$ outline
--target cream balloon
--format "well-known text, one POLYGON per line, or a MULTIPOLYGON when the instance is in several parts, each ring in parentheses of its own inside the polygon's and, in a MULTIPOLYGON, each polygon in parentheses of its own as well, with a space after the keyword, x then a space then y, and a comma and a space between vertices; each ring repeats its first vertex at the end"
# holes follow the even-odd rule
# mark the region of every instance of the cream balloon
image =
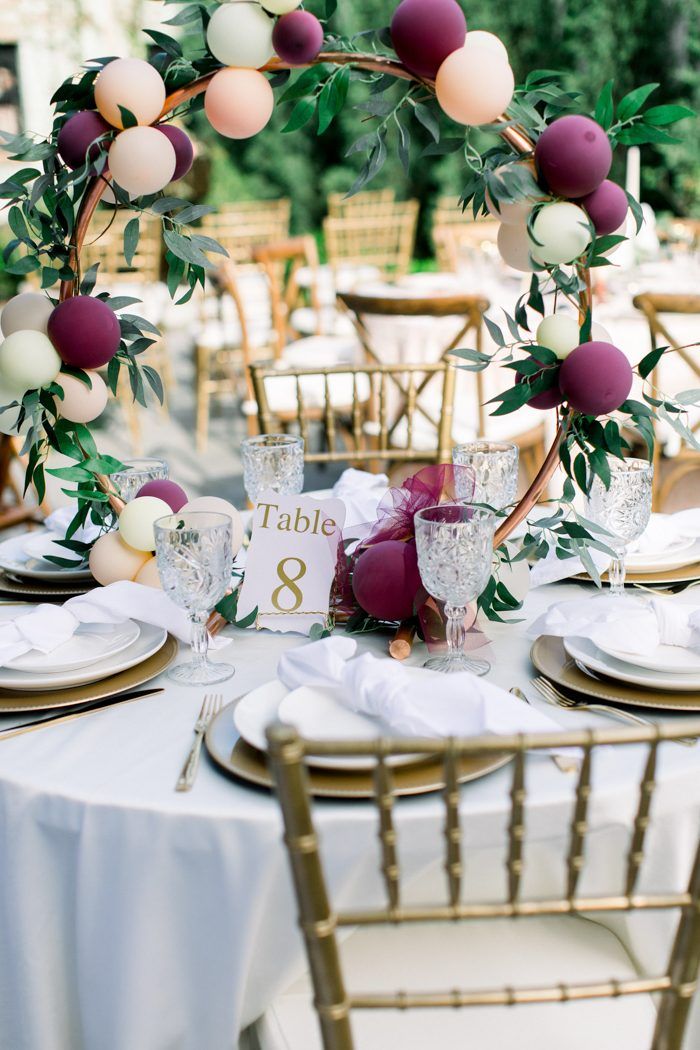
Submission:
POLYGON ((605 342, 616 345, 609 331, 602 325, 593 321, 591 331, 591 341, 605 342))
POLYGON ((489 32, 481 30, 472 30, 467 32, 464 48, 468 50, 472 48, 481 48, 488 50, 502 58, 507 63, 510 61, 507 49, 505 45, 498 36, 489 32))
POLYGON ((162 589, 162 585, 159 574, 157 564, 157 559, 153 557, 146 561, 134 579, 136 583, 156 589, 162 589))
POLYGON ((510 267, 521 272, 532 272, 538 269, 538 264, 531 259, 532 246, 528 234, 526 225, 517 225, 501 224, 498 231, 497 244, 502 259, 510 267))
POLYGON ((290 12, 298 8, 301 4, 302 0, 262 0, 262 6, 268 11, 276 15, 282 15, 290 12))
POLYGON ((18 433, 16 426, 19 417, 20 409, 18 404, 11 408, 9 406, 16 402, 21 401, 21 396, 7 389, 0 387, 0 433, 7 435, 26 434, 31 426, 31 417, 26 417, 18 433))
POLYGON ((228 515, 232 520, 233 525, 232 536, 233 556, 237 555, 242 545, 244 536, 244 529, 240 513, 231 503, 219 497, 200 497, 191 501, 183 507, 181 513, 211 513, 228 515))
POLYGON ((137 551, 153 552, 155 548, 154 524, 160 517, 172 517, 172 511, 169 505, 162 500, 155 497, 146 496, 136 498, 126 505, 119 516, 119 531, 124 542, 137 551))
POLYGON ((107 386, 101 376, 96 371, 85 371, 91 382, 91 387, 76 377, 66 374, 61 374, 57 377, 57 381, 64 391, 64 397, 57 399, 57 406, 62 417, 74 423, 88 423, 98 418, 105 410, 109 394, 107 386))
POLYGON ((166 97, 166 88, 163 79, 154 67, 142 59, 130 58, 119 58, 107 64, 96 79, 94 92, 95 102, 100 113, 109 123, 118 128, 123 128, 123 121, 119 106, 132 113, 139 125, 150 125, 162 114, 166 97))
POLYGON ((4 335, 8 336, 16 332, 29 330, 47 333, 49 319, 54 309, 54 304, 43 294, 28 292, 16 296, 8 301, 0 315, 0 329, 4 335))
POLYGON ((171 143, 157 128, 147 127, 135 127, 126 130, 117 136, 109 150, 109 168, 117 183, 127 192, 136 196, 143 196, 159 192, 172 181, 176 166, 176 153, 171 143))
MULTIPOLYGON (((122 206, 122 200, 117 198, 117 197, 113 183, 107 183, 99 201, 106 206, 116 208, 122 206)), ((127 194, 128 199, 131 201, 135 199, 131 194, 127 194)))
POLYGON ((150 558, 150 553, 133 549, 124 542, 117 530, 105 534, 96 540, 89 554, 89 568, 97 582, 104 586, 121 581, 133 581, 150 558))
POLYGON ((543 263, 554 265, 573 263, 587 249, 591 241, 591 233, 588 217, 582 208, 569 202, 558 201, 543 206, 532 223, 531 250, 534 258, 543 263))
POLYGON ((237 140, 250 138, 258 133, 268 124, 274 110, 274 94, 268 79, 257 70, 243 69, 225 69, 216 74, 207 88, 205 96, 205 112, 214 129, 224 136, 237 140))
POLYGON ((515 83, 512 69, 500 56, 487 48, 474 46, 469 48, 462 48, 449 55, 442 64, 436 77, 436 92, 438 101, 444 112, 456 122, 465 125, 478 125, 490 123, 500 117, 513 99, 515 83))
MULTIPOLYGON (((542 194, 532 197, 526 197, 512 202, 498 201, 498 207, 487 190, 485 197, 485 202, 490 213, 493 217, 506 224, 519 225, 527 224, 528 219, 534 205, 546 198, 542 194)), ((496 177, 505 175, 506 172, 513 170, 513 166, 504 165, 494 171, 496 177)), ((514 167, 521 168, 521 164, 514 167)))
POLYGON ((230 3, 217 9, 211 17, 207 31, 207 42, 209 49, 216 59, 224 65, 232 67, 258 69, 270 61, 274 53, 272 37, 275 22, 262 8, 258 3, 230 3))
POLYGON ((564 360, 581 343, 580 334, 580 329, 578 321, 572 314, 556 313, 543 319, 537 328, 536 337, 537 344, 553 351, 559 359, 564 360))
POLYGON ((62 362, 52 343, 45 334, 35 331, 19 331, 11 334, 0 346, 0 381, 10 390, 21 396, 28 391, 50 385, 59 374, 62 362))

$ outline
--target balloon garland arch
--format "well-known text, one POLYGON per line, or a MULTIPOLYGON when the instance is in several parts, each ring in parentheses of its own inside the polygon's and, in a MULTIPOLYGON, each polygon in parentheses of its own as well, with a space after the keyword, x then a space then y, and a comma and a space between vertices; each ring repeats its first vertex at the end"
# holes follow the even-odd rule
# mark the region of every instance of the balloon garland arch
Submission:
MULTIPOLYGON (((261 92, 263 111, 273 93, 266 78, 302 69, 309 90, 290 95, 303 110, 300 126, 323 104, 324 94, 339 71, 353 69, 384 83, 404 81, 437 101, 440 110, 466 130, 463 145, 470 176, 462 204, 500 218, 499 249, 506 263, 532 275, 529 292, 520 298, 505 335, 496 322, 487 322, 496 352, 457 351, 462 367, 478 371, 497 361, 514 371, 514 385, 495 399, 499 415, 526 405, 557 411, 557 435, 528 492, 496 532, 497 549, 528 516, 560 464, 566 472, 564 494, 546 525, 530 526, 518 557, 543 557, 554 545, 562 558, 578 555, 596 576, 589 549, 602 543, 572 507, 576 489, 586 491, 596 475, 606 482, 608 456, 620 456, 629 448, 622 427, 635 427, 652 451, 654 418, 661 416, 698 449, 686 420, 693 397, 667 398, 648 383, 664 349, 646 355, 636 368, 644 386, 643 401, 630 400, 633 372, 625 357, 592 322, 591 274, 626 237, 620 227, 631 209, 639 225, 639 206, 608 180, 613 145, 672 140, 665 127, 691 113, 678 105, 643 108, 653 87, 636 89, 615 105, 610 84, 602 90, 593 118, 579 114, 579 96, 560 87, 556 73, 535 72, 516 90, 504 45, 493 35, 469 30, 456 0, 402 0, 394 12, 391 32, 377 35, 382 46, 392 45, 398 56, 357 51, 352 39, 339 49, 321 51, 324 33, 316 16, 299 9, 301 0, 241 0, 219 4, 211 18, 201 4, 189 5, 194 19, 201 17, 211 52, 199 65, 207 70, 159 98, 158 70, 140 60, 114 60, 89 69, 80 82, 68 81, 54 98, 63 111, 49 140, 38 143, 21 136, 4 138, 17 160, 44 162, 43 175, 26 169, 1 187, 15 238, 5 251, 10 270, 24 275, 40 269, 45 288, 60 280, 59 302, 46 321, 47 340, 19 366, 24 330, 13 327, 0 346, 0 388, 10 386, 19 415, 8 432, 27 432, 28 478, 42 493, 44 462, 49 448, 67 454, 76 465, 49 471, 75 485, 79 508, 75 529, 89 517, 108 528, 125 506, 109 480, 121 464, 99 454, 87 423, 60 416, 73 386, 76 401, 101 398, 103 382, 96 370, 108 365, 108 383, 114 394, 120 366, 128 369, 134 397, 143 402, 143 374, 157 394, 161 380, 137 362, 155 330, 138 316, 122 315, 108 296, 92 296, 96 275, 81 276, 80 257, 91 221, 115 170, 122 190, 116 203, 144 197, 170 222, 170 200, 160 192, 187 160, 188 138, 174 126, 160 123, 206 93, 210 122, 224 134, 244 139, 255 132, 232 133, 225 109, 233 86, 261 92), (469 140, 470 125, 491 125, 506 145, 480 154, 469 140), (258 34, 275 13, 282 16, 269 28, 280 58, 252 58, 258 34), (241 17, 255 21, 250 37, 230 31, 241 17), (576 307, 578 316, 564 315, 555 308, 561 299, 576 307), (73 182, 61 171, 59 154, 79 174, 73 182), (83 149, 71 158, 70 122, 83 149), (76 98, 92 100, 100 111, 74 107, 76 98), (544 295, 553 292, 555 311, 547 314, 544 295), (543 316, 534 335, 530 331, 531 313, 543 316), (107 171, 106 139, 117 132, 109 151, 111 174, 107 171), (119 104, 122 90, 140 113, 119 104), (157 178, 142 156, 169 175, 157 178), (94 345, 108 345, 103 360, 94 345)), ((186 267, 191 295, 198 279, 194 261, 220 246, 192 237, 186 267)), ((437 120, 425 103, 409 99, 413 114, 438 142, 437 120)), ((364 170, 371 176, 373 150, 387 149, 379 131, 364 170)), ((173 38, 150 34, 167 48, 179 48, 173 38)), ((400 132, 399 154, 406 159, 405 130, 400 132)))

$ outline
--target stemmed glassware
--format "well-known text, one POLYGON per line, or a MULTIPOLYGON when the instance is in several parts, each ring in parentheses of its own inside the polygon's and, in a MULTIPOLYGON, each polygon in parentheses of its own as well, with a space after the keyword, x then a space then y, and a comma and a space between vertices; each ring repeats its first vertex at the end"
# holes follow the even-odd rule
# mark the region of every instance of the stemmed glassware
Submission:
POLYGON ((124 501, 128 503, 135 498, 142 487, 149 482, 160 480, 169 480, 169 466, 165 460, 154 458, 137 458, 131 460, 124 469, 111 475, 110 479, 124 501))
POLYGON ((492 570, 493 540, 497 518, 491 510, 465 503, 451 503, 428 508, 417 513, 414 518, 419 570, 423 584, 433 598, 444 602, 447 619, 447 654, 429 658, 424 667, 446 673, 469 671, 480 676, 489 672, 490 666, 486 660, 469 658, 464 652, 466 633, 465 621, 468 605, 480 595, 488 581, 492 570))
POLYGON ((192 625, 192 661, 170 669, 169 676, 180 684, 205 685, 225 681, 232 677, 235 671, 231 665, 220 663, 212 664, 208 659, 209 636, 207 629, 207 621, 212 611, 230 587, 233 563, 232 538, 232 520, 228 515, 211 513, 180 512, 160 519, 155 523, 156 553, 158 570, 163 589, 176 604, 187 611, 192 625))
POLYGON ((264 491, 271 491, 283 495, 297 495, 303 491, 304 481, 304 440, 297 436, 265 434, 243 441, 242 448, 245 490, 251 503, 256 504, 264 491))
POLYGON ((587 501, 587 515, 591 521, 606 529, 612 535, 602 539, 615 553, 608 574, 610 585, 610 595, 623 596, 626 573, 626 555, 629 545, 643 534, 649 523, 652 506, 652 486, 654 471, 653 464, 641 459, 629 459, 621 460, 609 458, 610 483, 607 488, 598 476, 594 478, 587 501))
POLYGON ((517 494, 519 462, 519 450, 516 444, 483 440, 477 440, 455 446, 453 450, 453 465, 470 467, 474 475, 475 487, 473 493, 460 490, 460 483, 464 484, 463 478, 458 475, 456 479, 457 496, 461 499, 468 499, 474 503, 487 504, 499 512, 515 503, 517 494))

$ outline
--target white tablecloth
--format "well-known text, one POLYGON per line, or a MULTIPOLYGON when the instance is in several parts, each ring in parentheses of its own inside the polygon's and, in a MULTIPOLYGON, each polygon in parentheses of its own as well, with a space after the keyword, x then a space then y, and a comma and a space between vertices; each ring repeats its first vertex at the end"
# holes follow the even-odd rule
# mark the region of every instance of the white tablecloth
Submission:
MULTIPOLYGON (((268 794, 225 779, 205 759, 194 792, 182 796, 172 790, 190 740, 202 693, 167 684, 164 695, 0 744, 0 1050, 234 1050, 238 1035, 299 972, 304 963, 276 805, 268 794)), ((657 863, 648 877, 658 884, 677 883, 688 864, 700 821, 700 750, 668 746, 659 773, 660 787, 651 835, 657 863)), ((318 810, 331 885, 344 907, 380 890, 376 870, 376 816, 370 805, 323 802, 318 810)), ((505 770, 464 787, 462 793, 469 896, 502 894, 509 772, 505 770)), ((591 818, 596 829, 591 843, 593 880, 621 876, 635 798, 630 788, 642 755, 610 752, 596 770, 597 797, 591 818)), ((540 800, 528 810, 528 834, 545 856, 566 835, 573 782, 546 757, 533 760, 528 781, 540 800)), ((424 796, 396 805, 403 870, 427 879, 441 848, 442 803, 438 796, 424 796)), ((222 688, 228 702, 271 677, 279 653, 303 639, 235 631, 235 642, 220 655, 237 666, 236 678, 222 688)), ((531 674, 524 625, 492 628, 494 681, 527 688, 531 674)), ((651 918, 632 931, 623 918, 615 928, 643 963, 654 964, 666 920, 651 918)), ((527 619, 575 590, 572 584, 536 589, 528 598, 527 619)), ((564 726, 599 722, 598 717, 546 710, 564 726)), ((552 864, 535 862, 533 877, 539 891, 556 875, 552 864)), ((361 644, 380 652, 386 641, 365 637, 361 644)), ((698 1047, 698 1027, 685 1046, 698 1047)), ((419 663, 425 652, 418 646, 411 660, 419 663)))

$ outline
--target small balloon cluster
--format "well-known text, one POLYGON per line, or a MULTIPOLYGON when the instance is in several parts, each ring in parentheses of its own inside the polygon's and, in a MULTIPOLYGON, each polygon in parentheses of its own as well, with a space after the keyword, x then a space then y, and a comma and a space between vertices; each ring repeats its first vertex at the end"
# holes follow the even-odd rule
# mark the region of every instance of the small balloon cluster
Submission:
POLYGON ((118 529, 105 533, 96 540, 89 554, 89 567, 96 581, 104 586, 121 581, 132 581, 158 589, 161 585, 154 553, 156 545, 154 527, 158 519, 180 513, 214 513, 226 515, 232 519, 233 551, 236 556, 242 546, 244 531, 240 514, 232 504, 220 497, 201 497, 191 501, 181 486, 170 480, 157 480, 146 483, 139 491, 136 497, 124 507, 119 516, 118 529))

